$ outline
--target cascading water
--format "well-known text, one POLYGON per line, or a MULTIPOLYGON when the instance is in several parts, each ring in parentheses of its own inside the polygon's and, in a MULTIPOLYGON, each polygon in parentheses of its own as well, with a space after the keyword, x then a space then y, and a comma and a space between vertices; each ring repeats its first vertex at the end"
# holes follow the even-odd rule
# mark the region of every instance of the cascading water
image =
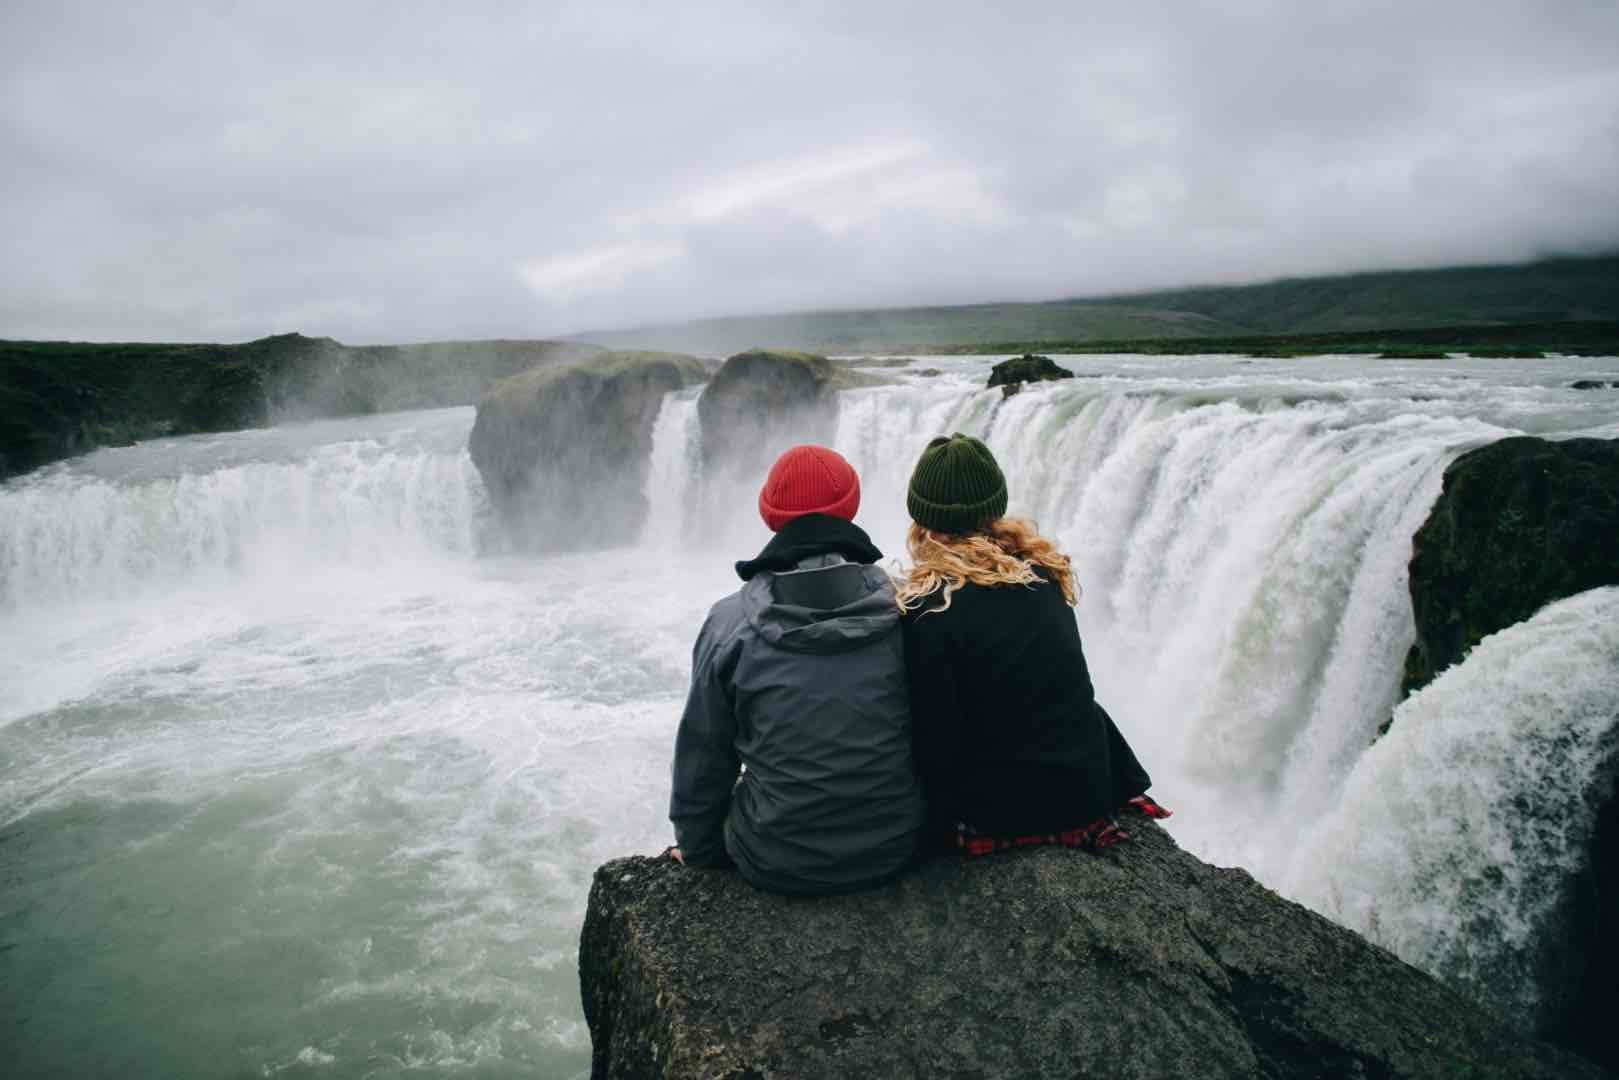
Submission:
POLYGON ((125 450, 100 452, 75 462, 47 469, 0 489, 0 608, 60 606, 78 601, 128 598, 157 589, 297 573, 315 565, 372 565, 405 557, 466 556, 474 553, 484 493, 464 448, 473 410, 464 409, 342 424, 328 422, 272 433, 255 431, 156 442, 125 450))
POLYGON ((1359 758, 1348 775, 1341 798, 1298 848, 1287 875, 1288 891, 1416 964, 1468 988, 1507 1015, 1537 1016, 1549 991, 1572 992, 1569 986, 1544 987, 1545 970, 1578 971, 1575 965, 1544 960, 1566 946, 1555 924, 1591 843, 1600 796, 1619 759, 1619 590, 1604 587, 1547 606, 1530 619, 1487 638, 1459 663, 1399 706, 1390 733, 1359 758))
POLYGON ((648 512, 642 535, 646 543, 656 545, 679 546, 686 536, 686 518, 691 491, 700 485, 701 461, 698 446, 700 432, 697 412, 698 388, 669 393, 654 425, 653 446, 646 484, 648 512))
MULTIPOLYGON (((662 847, 670 747, 694 635, 709 604, 736 586, 730 564, 766 541, 748 482, 702 504, 724 549, 690 541, 702 474, 694 392, 669 396, 654 429, 646 525, 636 547, 528 560, 496 556, 481 486, 463 451, 472 410, 443 410, 177 440, 101 452, 0 486, 0 900, 0 983, 25 989, 26 1004, 0 1011, 23 1070, 175 1076, 356 1070, 580 1074, 589 1066, 572 957, 590 874, 606 857, 662 847)), ((1452 934, 1463 914, 1393 886, 1393 861, 1358 876, 1344 838, 1370 827, 1367 808, 1427 766, 1366 745, 1390 709, 1411 628, 1404 576, 1410 541, 1457 452, 1505 434, 1619 433, 1619 402, 1562 388, 1574 378, 1619 376, 1616 361, 1284 361, 1080 357, 1065 362, 1089 377, 1030 387, 1008 400, 982 388, 988 360, 928 358, 883 385, 843 393, 833 442, 862 472, 862 523, 889 555, 903 555, 907 473, 927 438, 959 429, 986 437, 1010 477, 1012 511, 1032 516, 1076 558, 1082 629, 1099 693, 1153 771, 1181 842, 1214 861, 1236 863, 1354 924, 1374 904, 1388 928, 1398 907, 1452 934)), ((1508 717, 1510 694, 1482 687, 1450 707, 1440 683, 1401 708, 1392 746, 1438 709, 1508 717)), ((1443 948, 1415 933, 1407 954, 1444 970, 1443 948)), ((1537 625, 1522 646, 1557 640, 1537 625)))

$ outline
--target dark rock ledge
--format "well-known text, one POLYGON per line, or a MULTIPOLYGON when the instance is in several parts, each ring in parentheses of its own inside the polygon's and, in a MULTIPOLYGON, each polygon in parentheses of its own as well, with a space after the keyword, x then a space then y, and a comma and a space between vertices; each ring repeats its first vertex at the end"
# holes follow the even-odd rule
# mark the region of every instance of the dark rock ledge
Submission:
POLYGON ((1402 690, 1406 695, 1428 684, 1441 671, 1462 659, 1482 638, 1533 616, 1543 605, 1595 588, 1619 584, 1619 440, 1588 438, 1556 440, 1512 436, 1462 454, 1445 470, 1442 494, 1414 538, 1409 584, 1417 635, 1405 662, 1402 690))
POLYGON ((986 384, 990 388, 1001 386, 1003 398, 1012 396, 1020 391, 1024 383, 1061 380, 1075 377, 1073 372, 1058 365, 1046 355, 1025 354, 1018 357, 1010 358, 994 365, 986 384))
POLYGON ((637 857, 609 861, 596 874, 581 942, 580 969, 585 1012, 594 1041, 594 1077, 1144 1077, 1597 1077, 1605 1074, 1563 1050, 1524 1039, 1460 995, 1345 929, 1261 887, 1245 871, 1213 868, 1184 852, 1155 824, 1135 822, 1135 841, 1096 856, 1059 849, 1036 849, 979 860, 934 862, 879 890, 845 897, 787 898, 756 892, 732 873, 681 868, 668 860, 637 857))

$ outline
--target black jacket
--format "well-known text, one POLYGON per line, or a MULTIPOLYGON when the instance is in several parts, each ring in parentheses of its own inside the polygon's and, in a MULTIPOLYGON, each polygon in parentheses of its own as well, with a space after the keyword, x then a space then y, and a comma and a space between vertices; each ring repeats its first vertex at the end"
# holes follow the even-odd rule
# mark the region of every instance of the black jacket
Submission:
POLYGON ((1057 585, 1043 574, 1039 586, 962 586, 944 610, 940 593, 929 597, 921 610, 907 613, 903 621, 913 718, 913 747, 929 802, 928 841, 944 843, 958 820, 994 836, 1037 834, 1087 825, 1147 790, 1151 780, 1104 709, 1096 702, 1073 613, 1057 585))
POLYGON ((675 744, 670 815, 683 856, 695 866, 734 861, 745 878, 758 887, 783 892, 839 892, 875 884, 898 873, 912 857, 924 805, 911 757, 910 721, 898 606, 887 573, 866 564, 881 556, 859 528, 838 519, 811 514, 788 523, 756 559, 737 565, 745 586, 713 607, 694 647, 691 687, 675 744), (835 553, 857 561, 794 572, 799 561, 835 553))

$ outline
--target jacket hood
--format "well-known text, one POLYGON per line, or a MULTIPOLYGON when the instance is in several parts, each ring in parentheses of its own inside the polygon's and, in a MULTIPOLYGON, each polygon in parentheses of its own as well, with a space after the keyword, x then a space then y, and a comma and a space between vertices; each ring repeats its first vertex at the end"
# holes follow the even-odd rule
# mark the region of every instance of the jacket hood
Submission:
POLYGON ((862 529, 848 521, 823 514, 806 514, 793 519, 783 526, 753 559, 735 563, 736 572, 745 582, 765 570, 781 572, 792 570, 800 560, 810 556, 833 553, 840 554, 854 563, 871 564, 881 559, 882 554, 862 529))
POLYGON ((891 579, 883 570, 869 565, 848 564, 804 572, 826 582, 828 596, 854 597, 827 607, 778 601, 774 583, 779 575, 765 570, 751 576, 741 592, 743 611, 750 625, 771 645, 797 652, 829 653, 853 650, 897 631, 901 620, 891 579))

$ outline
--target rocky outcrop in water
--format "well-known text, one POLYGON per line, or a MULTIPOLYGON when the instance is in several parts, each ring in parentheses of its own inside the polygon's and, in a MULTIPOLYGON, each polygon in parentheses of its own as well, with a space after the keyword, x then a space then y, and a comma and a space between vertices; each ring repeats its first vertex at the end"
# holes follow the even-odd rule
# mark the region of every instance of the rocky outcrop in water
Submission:
POLYGON ((729 518, 735 508, 729 504, 739 490, 757 489, 774 459, 790 446, 806 443, 830 444, 835 436, 838 391, 882 381, 815 354, 781 350, 755 349, 728 357, 698 399, 703 480, 697 496, 702 509, 692 517, 702 539, 714 539, 707 531, 729 518))
POLYGON ((1529 618, 1546 603, 1604 585, 1619 584, 1619 440, 1579 439, 1556 441, 1518 437, 1501 440, 1462 455, 1446 469, 1442 494, 1414 538, 1409 581, 1417 635, 1405 661, 1403 689, 1407 694, 1425 685, 1487 635, 1529 618))
POLYGON ((685 869, 665 859, 629 858, 606 863, 596 874, 580 944, 581 989, 594 1045, 593 1077, 692 1076, 740 1078, 877 1076, 1034 1077, 1595 1077, 1601 1073, 1568 1053, 1521 1038, 1458 994, 1357 936, 1261 887, 1243 871, 1210 867, 1179 849, 1162 829, 1145 821, 1133 824, 1134 841, 1095 856, 1062 849, 1035 849, 983 859, 935 861, 878 890, 836 898, 790 898, 757 892, 731 872, 685 869))
POLYGON ((705 464, 735 464, 750 470, 757 468, 760 478, 780 451, 799 443, 829 443, 832 437, 837 415, 836 391, 859 383, 851 371, 819 355, 783 350, 754 349, 729 357, 704 389, 698 404, 705 464))
POLYGON ((678 353, 605 353, 576 364, 540 369, 503 381, 480 403, 468 449, 511 539, 525 550, 560 549, 630 543, 638 537, 648 507, 644 487, 652 445, 652 430, 666 393, 703 378, 706 372, 699 360, 678 353))
POLYGON ((991 388, 1000 386, 1004 397, 1009 397, 1018 392, 1024 383, 1059 380, 1074 377, 1074 373, 1058 365, 1047 356, 1031 354, 1024 355, 1006 360, 994 365, 986 385, 991 388))
POLYGON ((498 380, 541 365, 577 359, 602 351, 597 346, 543 341, 452 342, 423 345, 349 347, 330 339, 291 333, 242 344, 104 344, 61 342, 0 342, 0 479, 100 447, 123 445, 150 438, 253 427, 284 420, 353 415, 398 409, 472 404, 498 380))
MULTIPOLYGON (((1403 686, 1407 694, 1421 688, 1490 634, 1529 618, 1548 603, 1602 586, 1619 584, 1619 441, 1594 439, 1553 441, 1517 436, 1462 454, 1445 472, 1443 492, 1413 540, 1410 585, 1417 637, 1406 659, 1403 686)), ((1596 833, 1568 888, 1569 902, 1556 920, 1558 939, 1544 942, 1545 969, 1539 978, 1552 1002, 1538 1019, 1538 1033, 1574 1047, 1612 1069, 1619 1070, 1619 1037, 1610 1020, 1619 1010, 1619 860, 1619 769, 1609 769, 1594 798, 1599 809, 1596 833), (1585 975, 1571 982, 1563 958, 1576 957, 1585 975)), ((1542 808, 1525 808, 1525 822, 1549 816, 1542 808)))

